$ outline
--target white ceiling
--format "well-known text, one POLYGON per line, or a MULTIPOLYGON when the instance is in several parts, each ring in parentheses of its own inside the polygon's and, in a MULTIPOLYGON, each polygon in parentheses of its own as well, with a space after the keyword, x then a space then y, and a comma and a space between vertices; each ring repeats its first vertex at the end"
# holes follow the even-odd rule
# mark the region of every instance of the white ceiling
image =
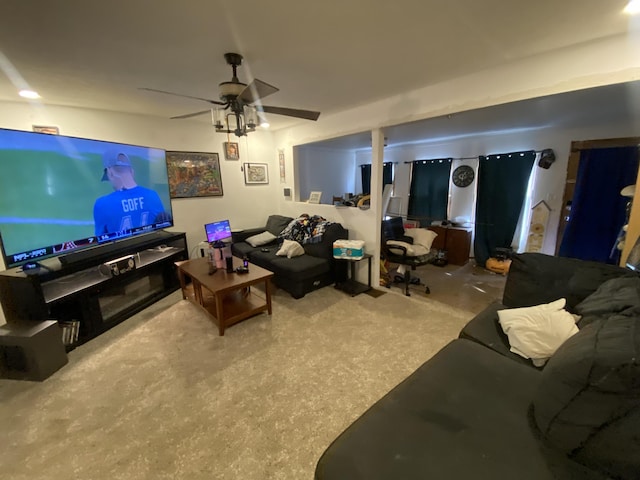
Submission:
MULTIPOLYGON (((592 126, 608 124, 617 125, 623 124, 633 126, 640 130, 640 81, 630 82, 568 92, 483 108, 418 121, 385 128, 384 135, 390 147, 418 142, 423 143, 440 143, 476 135, 500 134, 539 130, 552 128, 556 129, 585 128, 592 126)), ((371 149, 371 132, 367 131, 357 134, 306 144, 306 146, 346 150, 371 149)))
MULTIPOLYGON (((231 70, 222 56, 226 52, 240 52, 246 59, 238 75, 246 84, 255 77, 281 88, 279 92, 265 99, 264 104, 334 113, 410 90, 533 55, 628 32, 631 20, 621 12, 627 0, 394 0, 329 0, 312 2, 301 0, 245 1, 187 0, 66 0, 62 1, 4 0, 0 14, 0 101, 22 101, 16 90, 27 87, 39 91, 45 104, 84 107, 169 117, 207 109, 206 102, 138 90, 147 87, 217 100, 217 83, 231 79, 231 70)), ((271 114, 269 120, 274 128, 282 128, 301 121, 271 114)), ((208 121, 207 116, 177 121, 208 121)))

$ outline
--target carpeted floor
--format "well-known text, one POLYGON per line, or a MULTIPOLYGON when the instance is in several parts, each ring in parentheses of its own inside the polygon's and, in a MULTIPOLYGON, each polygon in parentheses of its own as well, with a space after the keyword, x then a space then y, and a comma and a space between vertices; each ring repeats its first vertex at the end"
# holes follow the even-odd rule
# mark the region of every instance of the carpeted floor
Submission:
POLYGON ((70 363, 42 383, 0 380, 0 466, 3 478, 15 480, 56 479, 243 479, 312 479, 316 461, 334 438, 370 406, 453 338, 473 315, 471 311, 453 308, 435 300, 386 294, 376 298, 366 295, 351 297, 328 286, 297 301, 281 290, 274 292, 273 316, 262 314, 229 328, 221 338, 209 319, 177 292, 70 353, 70 363))

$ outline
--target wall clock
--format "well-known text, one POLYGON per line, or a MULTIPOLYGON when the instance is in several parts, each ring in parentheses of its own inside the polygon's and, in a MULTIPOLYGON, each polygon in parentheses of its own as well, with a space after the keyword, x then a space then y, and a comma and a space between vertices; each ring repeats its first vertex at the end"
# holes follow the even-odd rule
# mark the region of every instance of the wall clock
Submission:
POLYGON ((463 188, 469 186, 473 182, 475 175, 473 168, 467 165, 463 165, 456 168, 453 173, 452 178, 453 182, 455 186, 463 188))

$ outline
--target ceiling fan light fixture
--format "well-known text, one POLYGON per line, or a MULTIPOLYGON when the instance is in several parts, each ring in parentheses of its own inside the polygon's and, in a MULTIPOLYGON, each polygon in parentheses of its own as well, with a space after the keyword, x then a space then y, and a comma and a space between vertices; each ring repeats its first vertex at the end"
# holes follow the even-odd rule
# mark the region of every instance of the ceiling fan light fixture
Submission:
POLYGON ((36 92, 36 91, 23 89, 25 90, 20 90, 18 93, 21 97, 31 99, 37 99, 42 97, 36 92))
POLYGON ((255 107, 248 105, 244 105, 244 113, 245 123, 248 128, 252 128, 254 131, 257 124, 257 113, 255 107))
POLYGON ((635 15, 639 13, 640 13, 640 0, 630 0, 625 7, 623 11, 625 13, 629 15, 635 15))
POLYGON ((219 84, 219 94, 221 99, 227 99, 227 97, 231 97, 234 99, 242 93, 245 89, 247 85, 243 83, 239 82, 223 82, 219 84))
POLYGON ((239 137, 244 136, 256 130, 256 121, 257 115, 254 108, 246 105, 243 110, 236 112, 226 109, 216 109, 214 113, 214 118, 213 125, 217 133, 234 134, 239 137))

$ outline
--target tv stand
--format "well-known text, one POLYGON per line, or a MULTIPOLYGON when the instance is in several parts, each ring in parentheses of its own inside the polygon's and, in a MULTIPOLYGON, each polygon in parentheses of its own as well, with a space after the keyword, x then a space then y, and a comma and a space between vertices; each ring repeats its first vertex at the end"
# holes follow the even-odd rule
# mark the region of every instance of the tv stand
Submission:
POLYGON ((163 231, 79 252, 54 268, 38 268, 23 271, 20 267, 0 272, 0 297, 7 322, 13 324, 53 320, 77 325, 77 338, 67 344, 67 348, 71 349, 95 337, 151 304, 180 288, 174 262, 188 259, 188 252, 185 234, 163 231), (136 264, 131 268, 126 268, 117 273, 104 268, 103 263, 131 256, 136 264))

